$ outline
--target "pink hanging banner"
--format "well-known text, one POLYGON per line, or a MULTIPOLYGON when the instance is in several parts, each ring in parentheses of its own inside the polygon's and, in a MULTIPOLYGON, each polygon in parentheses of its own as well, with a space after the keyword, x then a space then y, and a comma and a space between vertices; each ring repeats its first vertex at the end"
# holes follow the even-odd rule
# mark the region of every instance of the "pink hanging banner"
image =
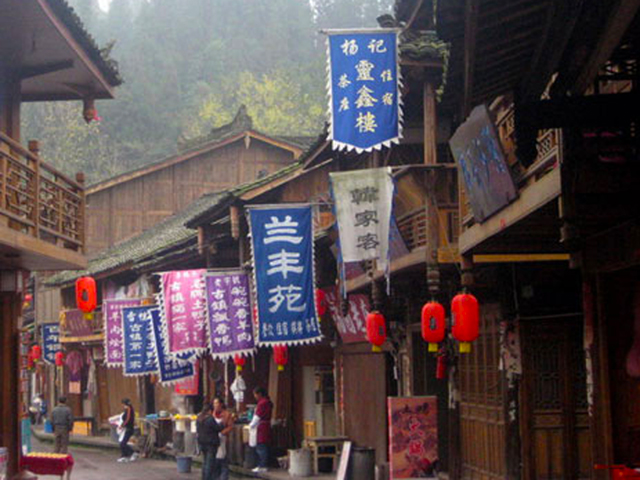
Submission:
POLYGON ((207 270, 201 269, 161 273, 161 311, 163 328, 168 345, 169 353, 173 355, 183 353, 199 353, 205 351, 208 345, 206 323, 206 289, 204 275, 207 270))

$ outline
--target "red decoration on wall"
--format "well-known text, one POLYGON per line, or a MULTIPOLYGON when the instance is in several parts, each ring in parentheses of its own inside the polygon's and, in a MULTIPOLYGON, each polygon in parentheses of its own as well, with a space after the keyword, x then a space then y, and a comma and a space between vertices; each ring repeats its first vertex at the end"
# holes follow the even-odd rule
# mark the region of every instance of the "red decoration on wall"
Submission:
POLYGON ((470 342, 475 341, 479 335, 479 307, 477 299, 473 295, 466 293, 462 293, 455 296, 452 301, 451 312, 452 310, 452 334, 456 340, 460 341, 460 353, 469 353, 471 349, 470 342))
POLYGON ((273 348, 274 361, 278 366, 278 371, 283 371, 288 362, 288 349, 286 345, 278 345, 273 348))
POLYGON ((95 280, 91 277, 81 277, 76 282, 76 298, 77 306, 85 315, 85 319, 89 320, 93 318, 93 312, 97 306, 97 289, 95 280))
POLYGON ((31 370, 32 368, 33 370, 35 362, 34 360, 32 351, 31 350, 28 352, 27 359, 27 369, 31 370))
POLYGON ((436 379, 440 380, 448 378, 447 377, 447 359, 446 355, 440 355, 437 357, 436 374, 436 379))
POLYGON ((445 318, 445 309, 440 303, 434 302, 428 302, 423 306, 421 318, 422 332, 422 336, 425 341, 428 342, 428 352, 438 352, 438 343, 442 342, 445 338, 445 329, 446 325, 445 318))
POLYGON ((62 351, 58 351, 55 355, 55 365, 58 367, 62 367, 64 364, 64 354, 62 351))
POLYGON ((326 293, 321 289, 316 289, 316 307, 318 315, 321 317, 325 315, 327 310, 326 293))
POLYGON ((376 352, 380 352, 382 351, 381 347, 387 339, 386 328, 386 321, 383 315, 380 312, 374 311, 368 314, 366 321, 367 339, 372 345, 372 351, 376 352))
POLYGON ((234 357, 234 364, 236 365, 236 369, 238 372, 242 371, 242 370, 246 363, 246 358, 242 356, 236 354, 234 357))

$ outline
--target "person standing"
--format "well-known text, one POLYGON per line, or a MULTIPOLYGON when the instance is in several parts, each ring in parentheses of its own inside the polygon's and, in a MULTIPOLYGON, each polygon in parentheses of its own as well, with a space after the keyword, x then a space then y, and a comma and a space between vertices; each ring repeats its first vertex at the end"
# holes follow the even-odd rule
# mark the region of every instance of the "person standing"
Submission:
POLYGON ((216 463, 214 479, 219 480, 229 480, 229 475, 228 454, 227 447, 228 449, 227 435, 232 431, 234 422, 233 415, 226 408, 224 401, 219 397, 215 397, 213 404, 213 415, 215 420, 222 429, 219 434, 220 442, 216 457, 216 463))
POLYGON ((222 430, 222 428, 215 419, 212 414, 212 405, 207 402, 203 405, 203 408, 197 419, 197 440, 203 457, 202 480, 213 480, 215 475, 217 450, 220 444, 219 434, 222 430))
POLYGON ((123 411, 121 415, 121 423, 119 428, 121 456, 117 461, 121 462, 136 461, 137 455, 134 451, 128 444, 129 441, 134 432, 135 424, 135 411, 128 398, 122 399, 123 411))
POLYGON ((257 440, 256 450, 258 457, 258 466, 252 470, 257 473, 268 471, 269 453, 269 446, 271 438, 271 419, 273 408, 273 404, 269 398, 265 388, 259 386, 254 389, 254 394, 257 404, 250 427, 257 429, 257 440))
POLYGON ((54 430, 55 448, 55 453, 68 453, 68 448, 70 432, 73 430, 74 418, 70 407, 66 405, 66 397, 65 396, 59 398, 57 406, 52 410, 51 417, 51 422, 54 430))

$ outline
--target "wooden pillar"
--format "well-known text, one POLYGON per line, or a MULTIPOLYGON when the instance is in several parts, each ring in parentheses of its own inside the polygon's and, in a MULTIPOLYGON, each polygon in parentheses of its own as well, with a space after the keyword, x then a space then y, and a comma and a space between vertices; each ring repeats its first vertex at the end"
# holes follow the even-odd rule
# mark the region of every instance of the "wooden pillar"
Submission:
POLYGON ((18 370, 19 344, 19 336, 17 328, 17 322, 19 311, 19 295, 12 292, 0 293, 0 383, 3 387, 0 392, 0 446, 7 448, 9 453, 8 478, 12 478, 17 471, 18 461, 20 450, 20 417, 21 411, 19 397, 19 374, 18 370))
MULTIPOLYGON (((425 211, 427 226, 426 277, 428 292, 431 297, 437 296, 440 290, 440 275, 438 263, 439 229, 438 207, 436 198, 437 173, 434 169, 426 172, 427 178, 427 194, 425 206, 425 211)), ((437 165, 436 112, 435 90, 432 83, 426 79, 423 85, 423 102, 424 146, 424 165, 437 165)))

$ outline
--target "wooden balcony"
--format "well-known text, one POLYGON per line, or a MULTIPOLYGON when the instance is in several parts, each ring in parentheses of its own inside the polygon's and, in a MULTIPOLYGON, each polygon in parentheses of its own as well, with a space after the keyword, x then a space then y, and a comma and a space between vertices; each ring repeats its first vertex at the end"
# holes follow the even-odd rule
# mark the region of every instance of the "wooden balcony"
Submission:
MULTIPOLYGON (((442 207, 438 209, 439 223, 439 236, 438 261, 441 263, 453 263, 459 261, 458 250, 457 246, 459 233, 459 214, 457 204, 449 207, 442 207)), ((427 220, 425 207, 421 207, 411 212, 405 214, 397 219, 398 228, 410 252, 427 246, 427 220)))
POLYGON ((41 160, 36 153, 30 151, 4 134, 0 132, 0 265, 4 268, 20 268, 30 270, 78 269, 86 267, 86 261, 84 257, 85 201, 83 186, 67 177, 41 160))

